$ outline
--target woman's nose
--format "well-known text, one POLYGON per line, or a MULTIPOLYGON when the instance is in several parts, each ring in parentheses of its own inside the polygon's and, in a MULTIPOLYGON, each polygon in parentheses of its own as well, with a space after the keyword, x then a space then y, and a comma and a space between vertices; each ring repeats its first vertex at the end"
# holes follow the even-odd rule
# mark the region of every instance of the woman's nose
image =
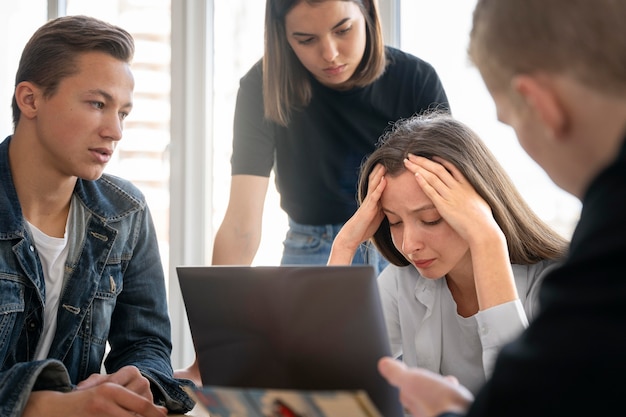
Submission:
POLYGON ((336 59, 338 55, 338 51, 336 43, 333 40, 329 39, 321 43, 322 52, 321 52, 323 59, 327 62, 331 63, 336 59))
POLYGON ((422 236, 420 232, 414 227, 405 227, 403 232, 402 243, 402 251, 406 254, 410 254, 418 251, 424 248, 424 244, 422 236))

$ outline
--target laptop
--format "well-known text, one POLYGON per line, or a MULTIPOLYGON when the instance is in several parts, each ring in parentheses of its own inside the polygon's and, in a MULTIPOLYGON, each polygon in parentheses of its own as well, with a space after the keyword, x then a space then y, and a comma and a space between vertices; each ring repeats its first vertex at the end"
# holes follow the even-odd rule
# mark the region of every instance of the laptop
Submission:
POLYGON ((388 384, 376 369, 380 357, 391 355, 374 269, 370 266, 178 266, 177 273, 189 323, 203 384, 207 386, 312 390, 365 390, 384 417, 403 417, 403 412, 397 389, 388 384))

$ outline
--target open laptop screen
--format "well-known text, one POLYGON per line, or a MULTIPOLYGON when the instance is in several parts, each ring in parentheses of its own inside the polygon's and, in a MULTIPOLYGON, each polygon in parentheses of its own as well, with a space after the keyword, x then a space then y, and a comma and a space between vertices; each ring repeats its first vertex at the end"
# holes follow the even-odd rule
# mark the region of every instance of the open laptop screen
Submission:
POLYGON ((365 390, 383 415, 387 417, 403 416, 396 389, 388 384, 377 371, 377 363, 380 358, 390 354, 390 350, 374 270, 369 266, 183 266, 176 268, 185 305, 203 384, 228 387, 318 390, 365 390))

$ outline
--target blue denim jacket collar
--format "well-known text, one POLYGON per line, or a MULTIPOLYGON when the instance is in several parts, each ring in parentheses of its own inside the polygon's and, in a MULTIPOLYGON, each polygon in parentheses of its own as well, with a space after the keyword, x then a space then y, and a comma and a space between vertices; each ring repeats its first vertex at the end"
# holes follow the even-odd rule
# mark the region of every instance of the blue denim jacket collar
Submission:
MULTIPOLYGON (((105 222, 116 220, 133 212, 144 208, 145 204, 141 199, 125 190, 115 187, 118 199, 112 200, 94 200, 94 192, 101 193, 101 189, 95 185, 95 181, 86 181, 78 179, 74 192, 90 212, 105 222)), ((0 219, 0 237, 24 237, 22 233, 24 228, 22 213, 9 164, 8 151, 12 137, 8 136, 0 145, 0 180, 5 186, 0 191, 0 201, 7 202, 9 211, 7 216, 3 215, 0 219)))
POLYGON ((2 201, 2 208, 0 212, 0 239, 24 238, 25 237, 23 232, 25 228, 21 209, 11 173, 8 157, 8 148, 11 137, 8 137, 0 146, 0 183, 6 185, 0 189, 0 201, 2 201))

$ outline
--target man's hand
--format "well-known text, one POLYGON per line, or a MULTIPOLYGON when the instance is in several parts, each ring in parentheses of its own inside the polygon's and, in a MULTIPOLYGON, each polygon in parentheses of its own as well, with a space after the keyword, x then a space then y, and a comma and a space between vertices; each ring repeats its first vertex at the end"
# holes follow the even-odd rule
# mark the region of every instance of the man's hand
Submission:
POLYGON ((95 387, 104 383, 111 383, 119 385, 147 399, 152 403, 153 399, 152 393, 150 389, 150 383, 140 372, 135 366, 127 366, 114 373, 110 374, 93 374, 86 379, 80 382, 77 386, 77 390, 83 390, 95 387))
POLYGON ((94 417, 163 417, 167 415, 167 409, 155 405, 148 399, 116 383, 104 381, 94 386, 87 388, 78 389, 68 393, 64 393, 53 391, 37 391, 31 394, 21 417, 83 417, 87 416, 94 417))
POLYGON ((409 368, 402 362, 389 358, 382 358, 379 362, 379 372, 387 379, 390 384, 399 388, 401 404, 415 417, 434 417, 446 412, 465 413, 473 399, 473 395, 464 387, 460 385, 455 377, 449 376, 445 377, 422 368, 409 368))

